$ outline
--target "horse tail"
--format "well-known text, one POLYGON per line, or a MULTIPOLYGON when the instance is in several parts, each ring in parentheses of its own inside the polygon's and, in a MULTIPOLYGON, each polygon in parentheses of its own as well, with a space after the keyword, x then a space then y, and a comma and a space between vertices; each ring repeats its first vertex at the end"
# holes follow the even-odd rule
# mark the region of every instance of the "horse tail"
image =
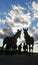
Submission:
POLYGON ((3 49, 5 44, 6 44, 5 41, 6 43, 6 38, 4 38, 3 43, 2 49, 3 49))
POLYGON ((32 42, 33 40, 32 45, 32 52, 33 52, 34 40, 34 38, 31 39, 33 39, 32 42))

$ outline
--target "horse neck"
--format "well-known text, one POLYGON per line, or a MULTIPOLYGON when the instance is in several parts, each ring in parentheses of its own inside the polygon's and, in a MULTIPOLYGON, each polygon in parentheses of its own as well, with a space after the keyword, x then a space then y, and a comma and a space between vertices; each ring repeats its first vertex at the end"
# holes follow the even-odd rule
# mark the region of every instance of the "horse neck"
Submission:
POLYGON ((12 37, 16 40, 18 37, 18 33, 17 33, 12 37))
POLYGON ((27 33, 26 35, 25 33, 25 37, 26 41, 28 39, 30 39, 30 35, 27 33))

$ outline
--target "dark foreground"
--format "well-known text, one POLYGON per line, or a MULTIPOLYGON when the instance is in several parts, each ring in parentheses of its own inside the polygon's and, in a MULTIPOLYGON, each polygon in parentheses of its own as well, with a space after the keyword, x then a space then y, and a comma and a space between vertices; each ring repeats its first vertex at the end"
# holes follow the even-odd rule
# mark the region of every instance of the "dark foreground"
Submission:
POLYGON ((11 55, 13 56, 9 55, 7 55, 3 56, 5 55, 0 55, 0 65, 38 65, 38 55, 29 56, 23 55, 11 55))

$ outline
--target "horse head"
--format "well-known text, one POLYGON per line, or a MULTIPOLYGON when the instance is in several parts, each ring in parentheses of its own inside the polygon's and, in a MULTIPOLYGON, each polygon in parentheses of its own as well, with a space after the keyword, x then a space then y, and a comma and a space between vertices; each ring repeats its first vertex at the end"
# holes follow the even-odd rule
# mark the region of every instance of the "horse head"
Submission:
POLYGON ((26 29, 23 28, 25 36, 28 32, 27 33, 28 29, 29 28, 26 29))
POLYGON ((17 37, 19 37, 20 39, 21 30, 18 29, 17 32, 17 37))

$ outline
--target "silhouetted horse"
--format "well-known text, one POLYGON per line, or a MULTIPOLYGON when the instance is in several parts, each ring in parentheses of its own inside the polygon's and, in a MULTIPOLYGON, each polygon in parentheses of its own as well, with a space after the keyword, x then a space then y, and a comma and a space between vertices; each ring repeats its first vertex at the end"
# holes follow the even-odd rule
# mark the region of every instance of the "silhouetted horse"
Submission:
POLYGON ((16 50, 17 47, 16 46, 17 38, 20 37, 21 31, 20 29, 20 31, 18 30, 16 34, 11 37, 5 37, 3 41, 3 45, 2 48, 4 48, 4 45, 7 44, 6 49, 9 50, 12 46, 13 50, 16 50))
POLYGON ((27 46, 29 45, 29 53, 31 48, 33 53, 33 48, 34 42, 34 38, 29 35, 27 31, 29 29, 27 28, 28 29, 23 29, 24 31, 24 36, 27 46), (32 44, 32 48, 31 46, 32 44))
POLYGON ((26 52, 28 47, 27 46, 24 42, 23 48, 24 52, 26 52))
POLYGON ((21 43, 18 47, 18 53, 21 54, 21 51, 22 45, 21 43))

